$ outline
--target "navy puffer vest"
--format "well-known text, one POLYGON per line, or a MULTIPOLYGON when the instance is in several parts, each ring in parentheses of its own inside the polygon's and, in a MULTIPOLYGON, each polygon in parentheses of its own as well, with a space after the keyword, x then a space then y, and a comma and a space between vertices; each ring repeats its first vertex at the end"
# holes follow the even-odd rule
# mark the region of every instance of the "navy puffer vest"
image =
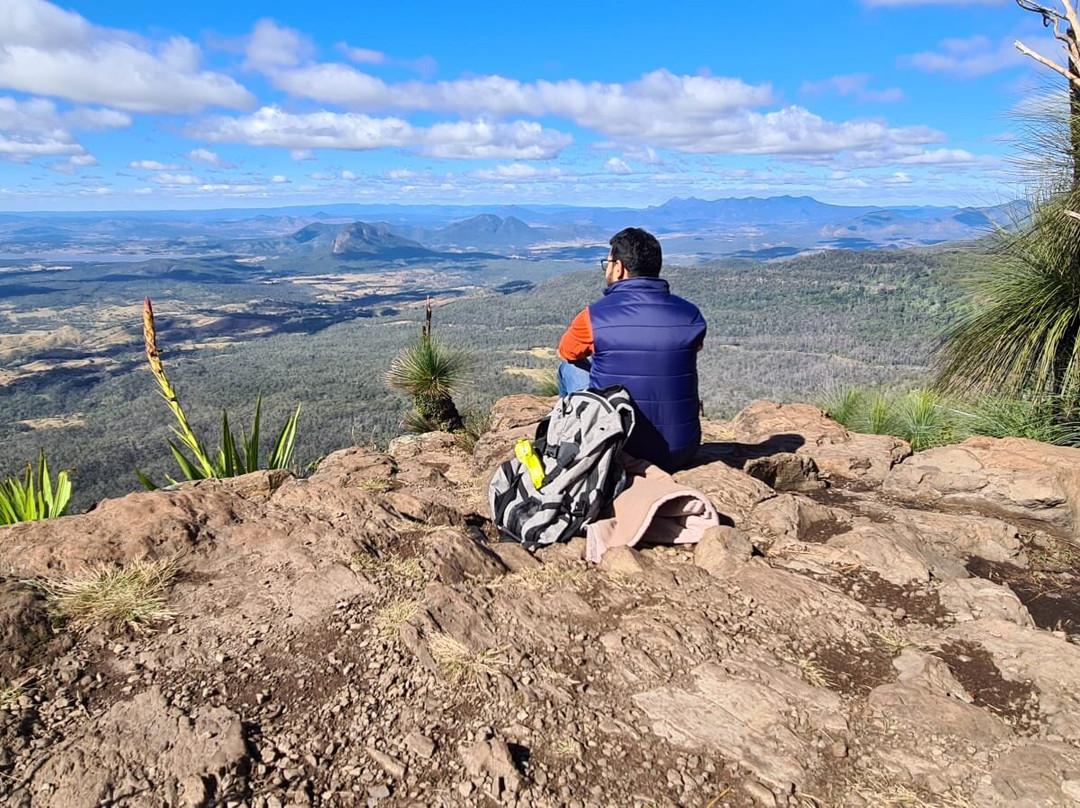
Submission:
POLYGON ((706 333, 706 323, 697 307, 670 292, 667 280, 639 277, 617 282, 604 289, 604 298, 588 306, 595 350, 590 375, 590 387, 601 388, 620 383, 629 390, 641 416, 625 447, 628 453, 670 470, 685 464, 696 452, 701 440, 697 367, 697 354, 706 333))

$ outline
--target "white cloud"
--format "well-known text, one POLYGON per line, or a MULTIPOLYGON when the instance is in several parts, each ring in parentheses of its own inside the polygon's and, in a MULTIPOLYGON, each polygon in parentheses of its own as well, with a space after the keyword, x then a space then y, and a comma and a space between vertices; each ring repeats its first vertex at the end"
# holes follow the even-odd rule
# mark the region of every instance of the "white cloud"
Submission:
POLYGON ((126 128, 132 124, 132 117, 125 113, 110 109, 80 107, 65 113, 63 117, 64 121, 74 129, 96 131, 126 128))
POLYGON ((388 60, 386 54, 380 51, 356 47, 352 47, 343 42, 336 44, 336 48, 347 58, 351 61, 360 64, 385 64, 388 60))
POLYGON ((358 179, 357 175, 353 172, 349 170, 345 170, 340 173, 340 178, 347 181, 352 182, 358 179))
MULTIPOLYGON (((483 169, 467 172, 466 176, 475 179, 494 181, 518 181, 552 179, 563 177, 565 172, 555 167, 541 168, 528 164, 515 163, 495 166, 491 169, 483 169)), ((408 177, 416 177, 410 172, 408 177)))
POLYGON ((817 82, 804 82, 801 88, 803 94, 815 96, 825 94, 835 94, 854 97, 857 101, 867 103, 891 103, 901 101, 905 98, 903 91, 898 88, 890 88, 883 90, 871 90, 867 86, 871 77, 868 73, 836 76, 817 82))
POLYGON ((76 173, 78 168, 92 167, 100 165, 97 158, 90 154, 71 155, 66 161, 61 161, 55 162, 46 166, 47 169, 61 173, 72 175, 76 173))
POLYGON ((611 173, 620 174, 628 174, 632 173, 630 168, 625 161, 615 157, 613 157, 605 162, 605 169, 611 173))
POLYGON ((181 171, 187 169, 187 166, 180 164, 166 164, 153 160, 137 160, 128 163, 128 168, 151 171, 181 171))
POLYGON ((702 120, 743 107, 771 103, 773 93, 769 85, 749 85, 739 79, 707 76, 679 76, 662 69, 644 75, 639 80, 623 84, 586 83, 577 80, 525 82, 493 75, 432 83, 414 81, 392 84, 344 64, 324 63, 269 74, 276 87, 297 96, 358 109, 391 109, 453 112, 464 115, 530 116, 559 115, 610 134, 605 125, 627 130, 648 115, 682 116, 702 120))
POLYGON ((957 149, 942 149, 930 151, 922 151, 918 153, 900 158, 899 162, 905 165, 958 165, 973 164, 981 159, 965 150, 957 149))
POLYGON ((202 180, 191 174, 179 174, 168 172, 161 172, 152 177, 152 182, 163 185, 170 185, 189 186, 202 184, 202 180))
POLYGON ((277 174, 272 176, 271 181, 272 183, 279 184, 289 183, 292 181, 284 175, 277 174))
MULTIPOLYGON (((978 78, 1005 69, 1033 62, 1015 48, 1013 39, 1007 38, 996 43, 981 34, 963 39, 948 39, 940 42, 936 51, 917 53, 904 58, 904 62, 919 70, 929 73, 941 73, 964 79, 978 78)), ((1050 37, 1040 36, 1024 39, 1027 45, 1049 57, 1057 55, 1060 50, 1058 43, 1050 37)))
POLYGON ((745 112, 741 115, 690 126, 679 120, 650 120, 641 128, 640 137, 644 141, 689 153, 738 154, 771 154, 803 159, 824 158, 842 152, 871 148, 880 150, 899 145, 935 143, 944 140, 945 135, 925 126, 890 128, 883 121, 872 119, 855 120, 838 123, 827 121, 801 107, 792 106, 770 113, 745 112))
POLYGON ((538 123, 521 121, 502 123, 475 121, 436 124, 429 128, 415 127, 401 118, 374 118, 363 114, 322 111, 302 114, 287 113, 275 106, 261 108, 251 115, 239 118, 222 117, 201 122, 188 128, 191 135, 213 142, 229 142, 260 146, 276 146, 296 150, 325 148, 358 151, 398 147, 413 148, 431 156, 447 158, 532 159, 551 159, 572 142, 569 135, 542 128, 538 123))
POLYGON ((38 95, 59 97, 82 103, 96 103, 138 112, 192 112, 211 106, 246 108, 252 105, 254 96, 227 75, 199 70, 200 54, 197 45, 183 37, 173 37, 165 41, 149 41, 126 32, 94 26, 76 13, 64 11, 44 0, 4 0, 0 5, 0 86, 38 95))
POLYGON ((552 130, 544 129, 538 122, 516 121, 509 123, 492 123, 485 121, 464 121, 462 122, 437 124, 421 134, 420 147, 422 152, 433 157, 463 159, 503 159, 530 160, 553 159, 573 142, 570 135, 552 130))
POLYGON ((271 19, 261 19, 255 25, 245 47, 246 65, 259 70, 265 70, 282 67, 293 67, 309 57, 315 50, 309 39, 294 29, 279 26, 271 19))
MULTIPOLYGON (((27 162, 39 156, 84 155, 85 149, 70 130, 74 128, 95 129, 127 126, 131 122, 129 116, 109 110, 78 108, 61 113, 52 101, 36 98, 22 100, 0 95, 0 160, 27 162)), ((62 166, 59 170, 68 171, 78 164, 60 163, 49 167, 62 166)))
POLYGON ((210 150, 200 148, 188 152, 186 156, 192 161, 212 168, 224 169, 225 168, 233 168, 232 164, 221 160, 218 154, 210 150))
POLYGON ((295 162, 303 162, 312 161, 316 159, 314 152, 309 149, 293 149, 290 153, 290 158, 295 162))
MULTIPOLYGON (((925 127, 890 128, 880 121, 857 120, 829 122, 798 106, 766 113, 753 109, 774 102, 772 90, 768 84, 751 85, 734 78, 676 75, 666 70, 656 70, 635 81, 619 84, 571 80, 527 83, 494 75, 431 83, 415 81, 392 84, 342 63, 325 63, 269 73, 274 85, 290 94, 359 109, 399 109, 409 111, 442 112, 498 118, 511 115, 563 117, 613 140, 604 147, 667 149, 690 153, 806 155, 834 153, 875 143, 938 142, 944 136, 925 127)), ((555 155, 563 146, 554 139, 547 144, 510 153, 477 141, 472 148, 453 149, 449 144, 428 144, 422 151, 433 156, 530 158, 528 154, 555 155)), ((899 98, 896 90, 868 91, 863 77, 840 77, 832 87, 881 102, 899 98)), ((473 135, 481 135, 478 123, 436 124, 431 131, 437 138, 453 131, 453 127, 474 127, 473 135)), ((372 119, 358 113, 349 113, 369 128, 375 120, 410 126, 403 118, 372 119)), ((387 137, 381 130, 382 138, 369 131, 363 139, 375 143, 387 137)), ((517 120, 516 128, 537 125, 517 120)), ((313 141, 304 147, 319 148, 313 141)))

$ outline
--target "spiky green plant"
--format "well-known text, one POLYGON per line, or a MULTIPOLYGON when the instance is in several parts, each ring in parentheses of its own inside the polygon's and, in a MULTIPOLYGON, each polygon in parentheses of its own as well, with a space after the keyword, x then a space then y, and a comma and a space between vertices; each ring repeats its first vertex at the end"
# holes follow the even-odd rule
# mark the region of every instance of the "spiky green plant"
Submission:
POLYGON ((907 393, 894 402, 893 409, 899 436, 906 440, 914 451, 919 451, 948 443, 956 433, 948 410, 940 403, 939 396, 931 391, 917 388, 907 393))
POLYGON ((1032 398, 1007 398, 986 396, 978 399, 970 410, 964 413, 968 427, 972 433, 994 437, 1020 437, 1058 445, 1080 445, 1080 421, 1062 416, 1066 408, 1052 397, 1032 398))
POLYGON ((866 394, 864 390, 851 386, 834 387, 821 397, 819 405, 829 418, 848 428, 854 428, 860 413, 863 409, 865 404, 866 394))
POLYGON ((467 377, 471 364, 468 356, 463 352, 450 348, 425 331, 417 341, 403 349, 392 361, 385 380, 389 386, 412 395, 414 408, 403 424, 408 431, 431 431, 431 426, 437 430, 452 432, 461 430, 465 424, 452 397, 467 377))
MULTIPOLYGON (((171 428, 179 442, 179 446, 171 440, 166 441, 184 477, 189 480, 232 477, 265 468, 270 469, 285 469, 291 466, 301 406, 287 419, 268 454, 264 464, 260 462, 261 393, 257 397, 250 435, 241 427, 239 440, 233 435, 226 410, 222 408, 221 447, 211 456, 193 430, 181 406, 175 391, 167 377, 158 349, 156 328, 150 298, 145 298, 143 320, 144 340, 148 362, 159 387, 159 391, 179 424, 171 428)), ((152 490, 158 487, 137 468, 136 475, 145 487, 152 490)), ((173 478, 167 477, 170 483, 176 482, 173 478)))
POLYGON ((72 488, 67 469, 58 473, 54 484, 51 478, 44 452, 40 451, 36 474, 28 462, 23 479, 12 477, 0 481, 0 525, 9 525, 22 522, 35 521, 64 515, 70 500, 72 488))
POLYGON ((870 434, 898 434, 898 425, 895 418, 893 403, 889 395, 883 391, 875 391, 869 395, 855 419, 855 430, 870 434))
POLYGON ((535 380, 536 388, 536 394, 545 397, 558 396, 558 385, 557 370, 547 369, 542 374, 538 374, 535 380))
POLYGON ((1000 233, 999 260, 983 262, 966 280, 971 290, 968 307, 946 331, 938 355, 938 382, 944 389, 1020 398, 1026 395, 1053 396, 1071 408, 1080 400, 1080 222, 1065 213, 1080 206, 1080 191, 1037 198, 1029 218, 1016 230, 1000 233))

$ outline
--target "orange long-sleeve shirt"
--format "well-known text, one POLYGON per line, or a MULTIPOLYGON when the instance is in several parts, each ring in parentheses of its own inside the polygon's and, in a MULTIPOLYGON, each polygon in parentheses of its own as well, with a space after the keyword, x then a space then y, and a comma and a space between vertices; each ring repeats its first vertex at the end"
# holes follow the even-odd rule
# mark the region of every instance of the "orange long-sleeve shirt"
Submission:
POLYGON ((593 335, 589 310, 585 308, 575 317, 560 339, 557 352, 562 359, 572 362, 594 354, 593 335))

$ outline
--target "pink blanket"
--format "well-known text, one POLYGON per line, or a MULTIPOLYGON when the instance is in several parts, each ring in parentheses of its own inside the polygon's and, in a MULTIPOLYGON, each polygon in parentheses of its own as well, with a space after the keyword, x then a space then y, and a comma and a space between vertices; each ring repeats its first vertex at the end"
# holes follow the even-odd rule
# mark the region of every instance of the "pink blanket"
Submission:
POLYGON ((642 541, 655 544, 697 543, 709 527, 720 526, 717 510, 705 494, 680 484, 657 466, 623 455, 621 459, 630 477, 628 487, 614 500, 614 516, 589 524, 586 529, 586 559, 598 564, 606 550, 618 546, 633 546, 642 541))

